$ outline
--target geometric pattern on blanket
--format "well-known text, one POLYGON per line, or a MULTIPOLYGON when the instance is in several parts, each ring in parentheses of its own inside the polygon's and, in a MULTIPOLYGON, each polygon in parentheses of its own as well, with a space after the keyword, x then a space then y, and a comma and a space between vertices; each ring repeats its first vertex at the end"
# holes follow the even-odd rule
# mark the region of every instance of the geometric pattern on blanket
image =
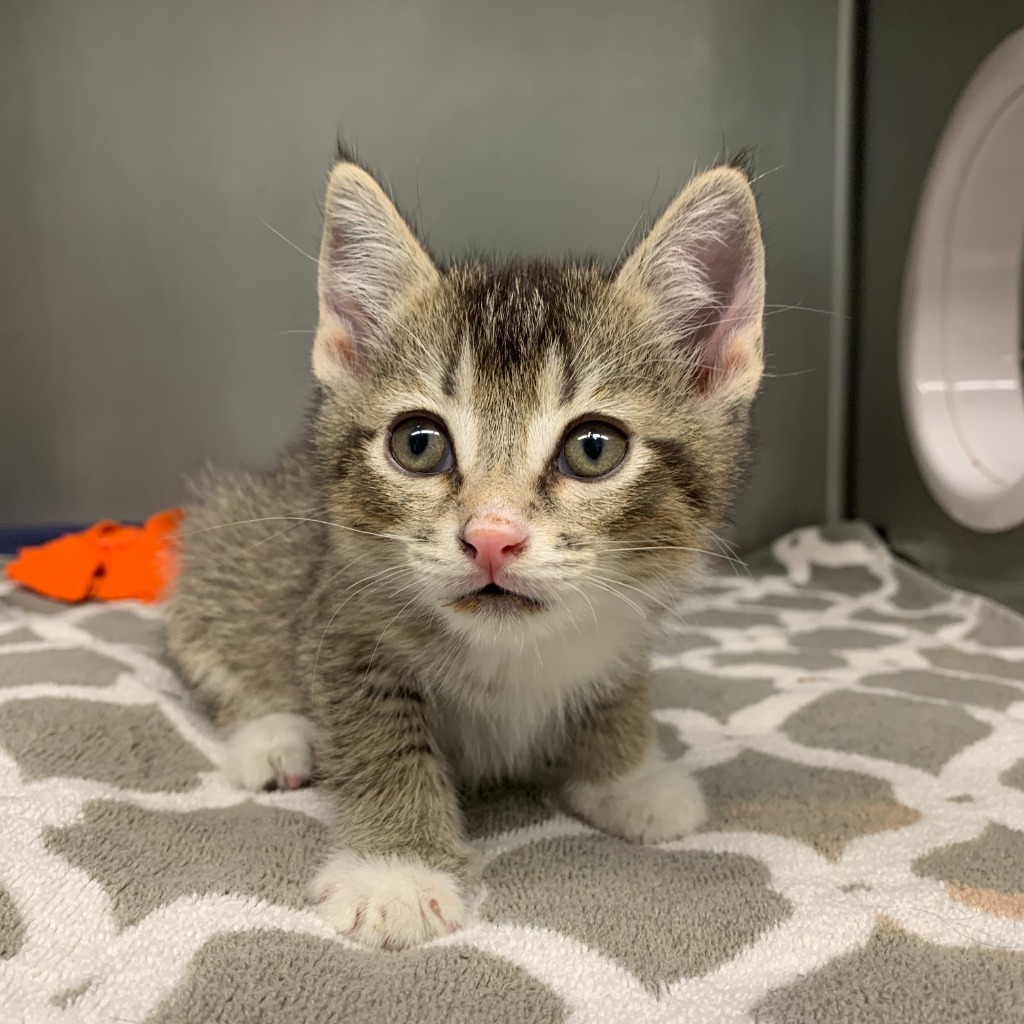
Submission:
POLYGON ((457 935, 400 955, 366 952, 335 936, 306 904, 303 888, 326 850, 325 812, 315 791, 246 795, 221 776, 222 741, 191 707, 163 652, 159 610, 138 604, 57 606, 3 584, 0 602, 0 1019, 6 1021, 361 1022, 798 1022, 1020 1021, 1024 1000, 1024 619, 982 598, 951 590, 894 559, 866 526, 847 525, 789 533, 733 574, 716 573, 670 617, 652 664, 660 741, 695 772, 707 796, 710 818, 699 833, 659 847, 637 847, 606 836, 560 813, 529 788, 496 789, 466 808, 467 825, 487 867, 471 924, 457 935))

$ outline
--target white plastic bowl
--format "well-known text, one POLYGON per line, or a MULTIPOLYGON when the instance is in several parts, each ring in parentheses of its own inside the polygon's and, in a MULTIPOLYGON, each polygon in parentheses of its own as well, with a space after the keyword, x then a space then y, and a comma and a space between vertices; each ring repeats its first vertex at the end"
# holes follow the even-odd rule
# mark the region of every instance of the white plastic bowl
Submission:
POLYGON ((931 165, 916 218, 904 288, 901 333, 901 392, 912 445, 927 486, 940 506, 956 521, 981 533, 1008 530, 1024 522, 1024 394, 1021 363, 1022 260, 1024 256, 1024 28, 1004 40, 980 66, 958 102, 931 165))

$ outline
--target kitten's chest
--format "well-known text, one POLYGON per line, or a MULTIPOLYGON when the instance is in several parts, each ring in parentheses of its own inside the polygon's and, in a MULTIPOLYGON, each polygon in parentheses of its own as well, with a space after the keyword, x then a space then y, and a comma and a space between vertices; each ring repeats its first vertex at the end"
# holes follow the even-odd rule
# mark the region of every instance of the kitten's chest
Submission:
POLYGON ((540 768, 545 758, 557 753, 565 742, 566 722, 593 702, 603 699, 623 681, 623 661, 635 660, 639 632, 634 624, 631 634, 628 629, 580 630, 526 641, 522 649, 478 648, 469 651, 438 692, 435 730, 438 741, 462 782, 475 783, 530 776, 540 768))

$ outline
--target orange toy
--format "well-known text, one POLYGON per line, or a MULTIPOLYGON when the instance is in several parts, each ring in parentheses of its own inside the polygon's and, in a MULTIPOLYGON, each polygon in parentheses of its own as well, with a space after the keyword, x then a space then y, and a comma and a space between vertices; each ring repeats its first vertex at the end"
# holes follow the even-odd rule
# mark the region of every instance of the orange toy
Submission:
POLYGON ((158 601, 175 574, 173 553, 176 530, 182 516, 181 511, 172 509, 155 514, 142 527, 126 526, 107 521, 100 522, 82 532, 63 536, 37 547, 21 549, 16 559, 7 565, 6 574, 12 580, 45 596, 67 602, 79 602, 90 598, 105 601, 132 598, 148 603, 158 601))

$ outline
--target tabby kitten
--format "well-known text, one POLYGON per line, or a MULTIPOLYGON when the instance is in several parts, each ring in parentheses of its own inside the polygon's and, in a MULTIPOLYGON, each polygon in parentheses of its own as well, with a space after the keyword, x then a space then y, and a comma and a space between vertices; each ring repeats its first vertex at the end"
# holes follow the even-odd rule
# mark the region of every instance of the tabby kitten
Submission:
POLYGON ((197 484, 184 531, 181 572, 167 615, 171 648, 217 724, 231 728, 225 770, 243 788, 298 787, 316 776, 337 818, 337 847, 311 885, 323 917, 341 932, 372 947, 397 949, 450 932, 464 924, 476 865, 460 819, 460 793, 483 782, 528 778, 546 780, 567 808, 598 828, 635 842, 657 843, 683 836, 701 823, 705 813, 699 788, 677 765, 663 761, 652 737, 646 662, 659 611, 683 588, 728 509, 746 451, 748 413, 762 374, 763 249, 754 199, 745 172, 729 165, 701 174, 684 189, 619 269, 541 262, 440 267, 431 259, 373 177, 344 159, 329 175, 319 267, 319 321, 311 359, 320 391, 307 435, 268 473, 212 474, 197 484))

